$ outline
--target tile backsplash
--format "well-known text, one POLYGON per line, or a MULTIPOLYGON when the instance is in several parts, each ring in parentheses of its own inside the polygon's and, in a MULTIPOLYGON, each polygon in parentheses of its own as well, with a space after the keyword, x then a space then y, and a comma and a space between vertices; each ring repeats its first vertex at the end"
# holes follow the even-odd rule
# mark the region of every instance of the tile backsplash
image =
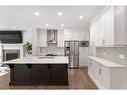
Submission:
POLYGON ((38 47, 38 51, 37 49, 38 53, 37 55, 43 55, 44 53, 47 54, 60 54, 64 55, 64 47, 57 47, 57 45, 55 44, 50 44, 46 47, 38 47))
POLYGON ((120 64, 127 64, 127 47, 97 47, 96 50, 96 56, 102 58, 106 59, 113 62, 120 64))

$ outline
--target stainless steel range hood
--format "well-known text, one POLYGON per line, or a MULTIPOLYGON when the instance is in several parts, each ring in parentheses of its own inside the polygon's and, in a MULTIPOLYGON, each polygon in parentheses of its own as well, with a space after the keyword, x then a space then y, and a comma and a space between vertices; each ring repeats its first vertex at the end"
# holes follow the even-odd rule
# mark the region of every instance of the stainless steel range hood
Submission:
POLYGON ((47 43, 52 43, 56 44, 57 42, 57 30, 53 30, 49 29, 51 30, 47 30, 47 43))

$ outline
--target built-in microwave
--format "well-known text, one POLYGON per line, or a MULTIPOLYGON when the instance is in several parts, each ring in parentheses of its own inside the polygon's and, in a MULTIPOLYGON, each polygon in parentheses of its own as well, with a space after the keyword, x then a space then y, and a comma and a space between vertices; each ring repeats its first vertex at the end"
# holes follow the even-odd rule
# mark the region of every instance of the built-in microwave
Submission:
POLYGON ((89 47, 89 41, 80 41, 80 42, 79 46, 82 47, 89 47))

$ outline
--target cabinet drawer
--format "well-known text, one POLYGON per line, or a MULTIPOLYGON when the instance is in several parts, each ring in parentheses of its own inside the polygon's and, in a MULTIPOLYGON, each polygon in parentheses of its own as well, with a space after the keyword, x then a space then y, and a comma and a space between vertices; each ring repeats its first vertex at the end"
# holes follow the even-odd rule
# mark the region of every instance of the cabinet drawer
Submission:
POLYGON ((36 64, 32 65, 32 69, 48 69, 48 65, 47 64, 41 65, 43 64, 37 64, 35 65, 36 64))
POLYGON ((21 64, 21 66, 19 63, 18 65, 14 65, 14 69, 16 70, 23 69, 27 69, 29 67, 25 64, 21 64))
POLYGON ((54 69, 67 69, 68 67, 68 65, 66 64, 54 64, 49 66, 51 67, 49 68, 54 69))

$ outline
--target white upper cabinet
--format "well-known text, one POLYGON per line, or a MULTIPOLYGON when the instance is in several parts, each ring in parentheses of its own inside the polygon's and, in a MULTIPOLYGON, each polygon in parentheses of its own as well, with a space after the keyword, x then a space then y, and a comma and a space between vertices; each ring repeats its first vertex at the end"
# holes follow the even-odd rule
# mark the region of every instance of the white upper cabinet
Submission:
POLYGON ((83 41, 84 40, 89 41, 89 29, 87 28, 83 29, 64 29, 64 40, 76 40, 83 41))
POLYGON ((119 7, 110 7, 106 8, 95 18, 91 24, 90 29, 90 43, 91 43, 90 45, 98 46, 102 45, 100 46, 105 46, 106 44, 106 46, 110 45, 108 46, 121 45, 127 45, 127 34, 126 29, 127 31, 126 27, 127 23, 127 11, 126 7, 121 6, 119 7))
POLYGON ((58 29, 57 36, 57 46, 60 47, 64 47, 64 29, 58 29))
POLYGON ((96 28, 95 24, 91 24, 90 29, 90 46, 94 46, 95 42, 95 38, 96 34, 95 36, 96 31, 95 33, 96 29, 96 28))
POLYGON ((38 45, 38 47, 47 47, 47 30, 45 29, 38 29, 37 37, 38 41, 37 39, 38 45))
MULTIPOLYGON (((39 28, 37 30, 37 47, 47 47, 47 29, 43 29, 39 28)), ((64 47, 64 30, 62 29, 56 29, 58 30, 57 33, 57 46, 60 47, 64 47)))
POLYGON ((111 8, 108 10, 107 11, 103 16, 104 16, 104 25, 103 29, 104 27, 103 32, 104 30, 102 37, 103 35, 102 44, 105 45, 114 45, 114 31, 115 33, 114 28, 114 10, 115 9, 111 8))
POLYGON ((115 45, 127 45, 127 7, 121 6, 119 7, 115 7, 114 10, 114 16, 115 14, 114 20, 115 18, 114 23, 114 25, 115 29, 114 27, 115 35, 115 45))

